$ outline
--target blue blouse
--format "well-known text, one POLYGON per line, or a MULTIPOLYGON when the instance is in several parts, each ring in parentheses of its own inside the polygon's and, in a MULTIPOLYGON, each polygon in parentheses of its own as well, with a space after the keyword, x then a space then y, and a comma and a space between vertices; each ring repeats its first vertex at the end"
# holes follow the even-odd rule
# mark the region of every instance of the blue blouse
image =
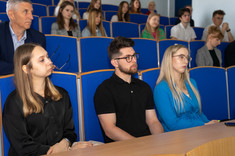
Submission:
MULTIPOLYGON (((161 122, 165 132, 170 131, 178 130, 188 128, 199 126, 203 125, 209 121, 202 111, 200 115, 200 113, 199 104, 197 99, 191 88, 187 82, 185 83, 190 97, 189 97, 183 93, 184 110, 179 113, 178 114, 174 106, 174 101, 172 93, 169 87, 167 81, 163 80, 155 87, 154 92, 154 99, 157 110, 158 115, 160 122, 161 122)), ((197 89, 197 87, 196 82, 192 79, 190 79, 191 82, 196 89, 197 89)))

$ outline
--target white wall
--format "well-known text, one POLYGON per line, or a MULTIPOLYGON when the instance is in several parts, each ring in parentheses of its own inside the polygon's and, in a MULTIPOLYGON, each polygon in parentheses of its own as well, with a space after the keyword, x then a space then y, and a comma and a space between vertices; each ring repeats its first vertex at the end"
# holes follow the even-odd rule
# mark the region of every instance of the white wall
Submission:
POLYGON ((224 22, 228 22, 233 35, 234 37, 235 35, 235 21, 233 16, 235 15, 235 10, 234 8, 235 4, 235 0, 192 0, 193 13, 192 18, 193 18, 195 22, 195 26, 200 27, 205 27, 210 24, 212 23, 212 15, 215 9, 216 10, 221 9, 225 11, 226 15, 224 17, 224 22))

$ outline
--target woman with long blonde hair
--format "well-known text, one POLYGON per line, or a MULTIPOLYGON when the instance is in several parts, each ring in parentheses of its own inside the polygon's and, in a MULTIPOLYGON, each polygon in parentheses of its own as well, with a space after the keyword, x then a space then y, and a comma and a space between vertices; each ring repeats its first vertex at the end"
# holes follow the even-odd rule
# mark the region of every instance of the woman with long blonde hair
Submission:
POLYGON ((216 123, 219 121, 215 120, 211 120, 210 122, 201 110, 201 102, 199 93, 197 87, 196 82, 192 79, 190 79, 187 67, 190 60, 191 62, 191 58, 186 47, 182 45, 175 45, 168 47, 164 54, 161 66, 160 74, 157 81, 156 86, 154 90, 154 99, 158 114, 159 114, 159 118, 164 128, 164 131, 171 131, 199 126, 216 123))
POLYGON ((87 11, 83 13, 83 19, 88 19, 89 15, 89 12, 93 9, 97 9, 102 12, 101 0, 91 0, 90 5, 88 7, 87 11))
POLYGON ((4 105, 3 116, 3 124, 6 135, 10 143, 10 148, 7 156, 15 156, 22 155, 26 156, 33 155, 39 155, 50 154, 91 146, 93 145, 88 142, 81 144, 77 144, 72 147, 70 147, 77 139, 77 137, 73 121, 73 110, 68 93, 65 89, 53 85, 48 76, 52 73, 54 66, 45 50, 39 45, 28 43, 18 47, 15 52, 14 59, 14 75, 16 90, 10 93, 4 105))
POLYGON ((161 40, 165 39, 166 37, 163 29, 160 28, 160 15, 155 13, 151 13, 148 17, 147 20, 146 25, 142 33, 142 38, 154 39, 158 41, 161 40))
POLYGON ((102 12, 100 10, 96 9, 92 9, 89 13, 88 21, 87 22, 87 26, 83 29, 82 33, 82 37, 91 36, 107 36, 107 35, 103 26, 102 21, 102 12))

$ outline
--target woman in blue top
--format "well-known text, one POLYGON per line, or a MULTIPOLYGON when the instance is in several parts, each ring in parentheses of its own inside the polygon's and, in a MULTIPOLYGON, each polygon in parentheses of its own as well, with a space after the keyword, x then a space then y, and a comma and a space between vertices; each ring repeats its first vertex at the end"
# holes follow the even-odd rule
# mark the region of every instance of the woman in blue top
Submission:
POLYGON ((197 89, 196 82, 189 78, 187 67, 189 61, 191 61, 191 57, 190 57, 187 49, 182 45, 173 45, 168 48, 165 52, 163 58, 159 77, 157 81, 157 85, 154 90, 154 99, 157 110, 159 114, 159 118, 164 128, 164 132, 188 128, 210 124, 216 123, 219 121, 213 120, 209 121, 205 115, 201 111, 201 102, 199 93, 197 89))

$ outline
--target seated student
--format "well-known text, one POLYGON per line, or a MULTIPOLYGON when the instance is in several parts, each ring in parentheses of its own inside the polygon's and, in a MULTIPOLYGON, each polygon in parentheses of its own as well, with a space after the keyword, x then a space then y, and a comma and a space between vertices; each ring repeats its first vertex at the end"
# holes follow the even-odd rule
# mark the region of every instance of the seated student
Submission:
POLYGON ((52 24, 51 29, 51 34, 55 34, 62 35, 78 37, 78 38, 81 37, 81 33, 80 28, 74 21, 74 19, 72 19, 73 11, 74 13, 75 8, 74 4, 68 1, 64 1, 60 6, 60 10, 59 13, 57 17, 57 21, 52 24))
POLYGON ((152 13, 157 13, 156 9, 155 11, 156 7, 155 2, 151 0, 151 1, 148 2, 148 12, 145 14, 148 15, 152 13))
MULTIPOLYGON (((54 15, 57 16, 58 16, 58 15, 60 8, 61 4, 65 1, 68 1, 74 4, 75 7, 74 1, 75 0, 60 0, 54 11, 54 15)), ((76 6, 74 10, 72 17, 74 20, 79 20, 80 19, 80 15, 78 11, 76 10, 76 6)))
POLYGON ((225 67, 227 67, 235 65, 235 41, 234 41, 230 43, 229 44, 226 48, 225 50, 225 54, 224 59, 225 67))
POLYGON ((163 29, 161 29, 159 24, 160 22, 160 16, 159 14, 151 13, 148 17, 145 28, 144 29, 142 33, 142 38, 146 38, 153 39, 157 40, 157 41, 165 39, 166 37, 163 29))
MULTIPOLYGON (((188 8, 190 11, 190 26, 193 27, 194 27, 194 20, 192 18, 192 6, 190 5, 186 5, 185 8, 188 8)), ((178 18, 175 23, 175 25, 179 24, 181 22, 179 18, 178 18)))
POLYGON ((119 5, 119 7, 117 15, 113 15, 111 19, 111 22, 119 22, 117 21, 129 22, 130 20, 129 9, 129 5, 127 1, 122 1, 119 5))
POLYGON ((138 53, 135 53, 133 48, 134 44, 134 40, 119 36, 112 40, 108 48, 108 54, 111 61, 111 64, 115 67, 115 71, 111 77, 103 82, 97 89, 94 98, 95 109, 102 127, 102 131, 104 136, 104 140, 106 143, 116 141, 120 141, 153 134, 158 134, 163 132, 163 128, 158 119, 155 112, 152 91, 148 84, 136 78, 131 76, 138 72, 137 65, 138 53))
POLYGON ((223 35, 219 28, 215 26, 210 26, 208 30, 208 34, 207 38, 206 43, 203 47, 198 50, 196 56, 196 62, 197 66, 216 66, 221 67, 222 65, 222 58, 221 51, 217 48, 215 48, 219 45, 220 45, 222 38, 223 40, 223 35))
POLYGON ((86 19, 87 21, 89 14, 89 12, 93 9, 95 9, 93 8, 97 9, 102 12, 101 1, 102 0, 91 0, 90 5, 88 7, 87 11, 83 13, 83 19, 86 19))
POLYGON ((52 73, 54 66, 45 50, 41 46, 31 43, 27 43, 17 48, 14 57, 14 67, 15 65, 14 75, 16 90, 10 93, 4 105, 3 116, 3 124, 6 135, 10 142, 10 148, 7 156, 15 156, 22 155, 26 156, 33 155, 40 155, 56 153, 84 147, 92 146, 91 142, 80 143, 75 145, 71 148, 70 147, 77 139, 77 137, 73 121, 73 110, 71 105, 69 96, 67 91, 62 88, 53 85, 48 76, 52 73))
POLYGON ((172 26, 171 33, 171 39, 176 39, 180 40, 189 41, 195 40, 196 36, 195 32, 191 26, 189 25, 190 19, 190 10, 187 8, 183 8, 179 10, 178 16, 181 22, 173 27, 172 26))
POLYGON ((130 4, 131 8, 129 13, 137 13, 138 15, 138 13, 142 14, 141 9, 141 4, 139 0, 131 0, 130 4))
POLYGON ((102 12, 100 10, 96 9, 92 9, 89 13, 89 17, 87 22, 87 26, 83 29, 82 33, 82 37, 91 36, 107 36, 106 33, 106 32, 103 26, 102 21, 102 12))
POLYGON ((199 93, 197 87, 196 82, 192 79, 189 78, 188 68, 187 70, 188 63, 191 59, 188 52, 187 48, 182 45, 175 45, 168 47, 164 54, 161 66, 160 74, 156 84, 157 84, 154 90, 154 99, 157 110, 159 116, 159 120, 160 120, 163 126, 165 131, 171 131, 188 128, 210 124, 216 123, 219 121, 215 120, 209 121, 206 117, 201 110, 201 102, 199 93))

